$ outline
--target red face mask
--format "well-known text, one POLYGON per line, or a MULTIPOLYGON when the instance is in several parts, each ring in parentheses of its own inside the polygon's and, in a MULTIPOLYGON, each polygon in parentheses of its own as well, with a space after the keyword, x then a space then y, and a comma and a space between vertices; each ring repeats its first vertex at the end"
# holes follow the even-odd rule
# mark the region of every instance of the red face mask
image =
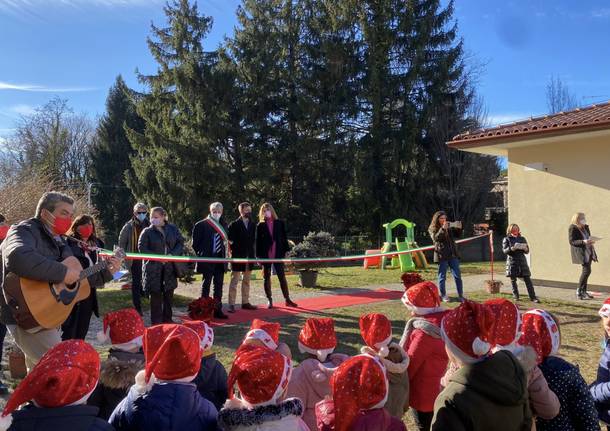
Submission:
POLYGON ((4 226, 0 226, 0 240, 4 240, 6 237, 10 226, 8 225, 2 225, 4 226))
POLYGON ((512 228, 511 233, 514 236, 518 236, 520 232, 520 230, 518 229, 513 229, 512 228))
POLYGON ((77 228, 77 230, 82 239, 86 240, 87 239, 92 235, 93 231, 93 226, 89 224, 85 225, 82 225, 77 228))
POLYGON ((59 235, 63 235, 70 229, 72 222, 72 217, 61 217, 50 215, 54 217, 53 226, 53 230, 54 234, 59 235))

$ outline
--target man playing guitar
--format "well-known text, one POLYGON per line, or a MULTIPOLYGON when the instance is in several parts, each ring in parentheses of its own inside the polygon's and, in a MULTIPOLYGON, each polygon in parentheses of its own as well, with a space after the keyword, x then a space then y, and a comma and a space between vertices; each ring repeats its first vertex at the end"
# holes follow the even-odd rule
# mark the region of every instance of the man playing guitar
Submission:
MULTIPOLYGON (((73 254, 62 237, 69 229, 74 215, 74 201, 70 196, 57 192, 47 192, 42 196, 37 205, 35 217, 21 222, 11 227, 1 248, 2 260, 2 275, 3 293, 0 297, 0 322, 6 324, 16 343, 24 353, 28 370, 32 368, 50 348, 61 342, 60 328, 47 329, 40 327, 25 329, 17 325, 12 309, 7 305, 4 289, 4 283, 9 272, 21 277, 47 282, 73 284, 80 279, 80 271, 67 267, 59 262, 73 254)), ((112 272, 119 270, 120 264, 117 259, 111 257, 107 268, 112 272)))

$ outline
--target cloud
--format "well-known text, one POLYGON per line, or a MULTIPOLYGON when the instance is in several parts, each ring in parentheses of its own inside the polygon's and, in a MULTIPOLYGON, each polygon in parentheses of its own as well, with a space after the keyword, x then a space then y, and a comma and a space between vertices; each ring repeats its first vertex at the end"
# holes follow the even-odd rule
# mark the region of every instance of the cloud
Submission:
POLYGON ((30 105, 24 104, 19 104, 13 106, 9 108, 10 111, 20 115, 30 115, 35 113, 36 111, 35 107, 30 105))
POLYGON ((599 8, 601 9, 596 9, 591 12, 591 15, 593 18, 604 19, 610 18, 610 8, 599 8))
POLYGON ((92 87, 51 87, 42 85, 32 84, 13 84, 6 82, 0 81, 0 91, 5 90, 21 91, 30 92, 50 92, 54 93, 73 92, 82 92, 93 91, 98 88, 92 87))

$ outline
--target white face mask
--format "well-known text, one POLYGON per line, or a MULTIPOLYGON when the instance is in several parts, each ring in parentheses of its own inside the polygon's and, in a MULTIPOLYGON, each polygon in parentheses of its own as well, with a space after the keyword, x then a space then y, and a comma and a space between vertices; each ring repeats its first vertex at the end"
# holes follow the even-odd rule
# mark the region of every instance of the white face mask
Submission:
POLYGON ((586 225, 587 223, 585 218, 581 218, 579 221, 580 224, 582 225, 586 225))
POLYGON ((218 221, 220 218, 222 214, 223 213, 216 212, 212 212, 211 215, 214 220, 218 221))
POLYGON ((266 210, 265 213, 264 212, 266 218, 271 218, 272 216, 272 212, 270 210, 266 210))

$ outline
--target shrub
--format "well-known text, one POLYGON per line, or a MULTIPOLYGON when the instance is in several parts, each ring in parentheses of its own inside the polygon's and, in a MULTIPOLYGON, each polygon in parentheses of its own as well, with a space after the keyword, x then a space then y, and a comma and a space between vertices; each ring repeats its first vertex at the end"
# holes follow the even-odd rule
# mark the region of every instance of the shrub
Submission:
MULTIPOLYGON (((311 232, 302 239, 304 240, 292 248, 288 255, 291 258, 308 258, 331 257, 336 256, 337 250, 335 239, 330 233, 321 231, 322 232, 311 232)), ((300 270, 312 270, 325 265, 322 263, 295 263, 295 267, 300 270)))

